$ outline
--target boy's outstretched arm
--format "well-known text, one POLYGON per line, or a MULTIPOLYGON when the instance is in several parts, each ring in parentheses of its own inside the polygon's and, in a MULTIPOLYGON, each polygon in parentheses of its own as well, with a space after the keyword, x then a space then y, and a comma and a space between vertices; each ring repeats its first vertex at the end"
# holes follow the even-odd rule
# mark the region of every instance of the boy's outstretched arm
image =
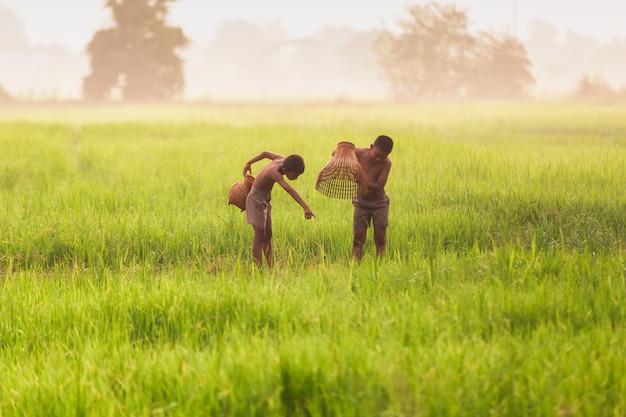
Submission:
POLYGON ((249 160, 244 166, 243 170, 243 174, 244 178, 249 172, 251 175, 251 165, 254 163, 266 158, 272 160, 277 159, 275 158, 281 157, 281 155, 271 152, 267 151, 263 151, 256 156, 249 160))
POLYGON ((281 177, 277 181, 294 200, 299 203, 304 210, 304 214, 306 219, 311 219, 312 217, 316 217, 315 215, 305 202, 293 187, 292 187, 281 177))

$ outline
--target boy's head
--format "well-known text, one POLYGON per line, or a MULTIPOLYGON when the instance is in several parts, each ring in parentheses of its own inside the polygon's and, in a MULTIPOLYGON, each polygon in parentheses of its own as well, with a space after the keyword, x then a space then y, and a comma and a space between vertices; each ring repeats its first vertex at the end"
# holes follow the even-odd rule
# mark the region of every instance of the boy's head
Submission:
POLYGON ((392 151, 393 147, 393 140, 389 137, 385 135, 381 135, 377 137, 372 146, 379 149, 388 155, 392 151))
POLYGON ((304 172, 305 166, 303 158, 299 155, 294 154, 286 157, 283 162, 281 166, 281 172, 287 176, 291 180, 295 179, 304 172))

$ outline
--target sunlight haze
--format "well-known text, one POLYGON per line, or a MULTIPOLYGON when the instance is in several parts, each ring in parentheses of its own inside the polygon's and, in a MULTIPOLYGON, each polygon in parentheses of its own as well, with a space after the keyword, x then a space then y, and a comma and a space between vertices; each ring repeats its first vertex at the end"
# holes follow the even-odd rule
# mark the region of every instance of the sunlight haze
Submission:
MULTIPOLYGON (((320 0, 306 2, 281 0, 258 2, 247 0, 232 0, 219 5, 201 0, 180 0, 172 5, 167 19, 169 24, 181 27, 193 43, 182 54, 189 65, 187 69, 187 90, 189 95, 211 95, 216 86, 207 80, 202 80, 202 68, 206 65, 201 62, 223 22, 242 21, 254 24, 278 27, 294 38, 311 37, 324 27, 341 27, 364 31, 383 28, 393 24, 397 17, 401 16, 408 5, 425 2, 398 0, 377 1, 349 0, 336 1, 320 0)), ((20 23, 30 48, 39 46, 66 50, 68 69, 64 71, 49 63, 55 59, 45 58, 41 51, 12 59, 0 48, 0 86, 19 95, 29 94, 68 97, 79 95, 81 79, 89 71, 88 58, 83 51, 95 32, 112 25, 109 10, 103 7, 104 1, 88 0, 0 0, 0 16, 13 14, 20 23), (65 73, 79 74, 71 79, 65 73), (6 68, 19 63, 20 68, 6 68), (30 83, 23 78, 31 77, 30 83)), ((455 0, 440 3, 455 4, 466 12, 474 29, 510 32, 518 37, 527 47, 533 66, 538 90, 565 89, 584 74, 603 77, 616 85, 623 85, 626 81, 619 68, 606 68, 602 63, 583 69, 581 73, 566 73, 561 85, 549 78, 547 73, 555 64, 537 60, 550 53, 531 50, 526 42, 536 22, 544 22, 554 29, 560 41, 579 42, 572 34, 586 41, 592 40, 599 47, 611 42, 624 44, 626 32, 621 21, 626 12, 626 3, 621 0, 574 0, 570 1, 522 0, 455 0)), ((351 95, 350 91, 336 91, 332 85, 328 89, 328 94, 351 95)), ((257 94, 266 95, 267 91, 250 86, 257 94)), ((380 94, 382 87, 378 86, 371 93, 380 94)), ((0 36, 11 36, 0 29, 0 36)), ((7 43, 7 39, 1 39, 0 46, 7 43)))

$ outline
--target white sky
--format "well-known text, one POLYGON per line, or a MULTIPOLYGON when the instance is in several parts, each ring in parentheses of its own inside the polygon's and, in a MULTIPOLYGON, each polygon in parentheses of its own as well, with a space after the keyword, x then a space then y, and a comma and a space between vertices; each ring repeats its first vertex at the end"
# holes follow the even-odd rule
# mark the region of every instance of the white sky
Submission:
MULTIPOLYGON (((324 25, 344 25, 359 29, 381 27, 383 23, 392 24, 397 16, 402 16, 408 4, 425 3, 424 0, 262 0, 223 0, 219 2, 207 0, 180 0, 172 5, 169 20, 170 24, 180 26, 192 41, 201 45, 207 44, 212 38, 219 23, 228 19, 242 19, 254 22, 279 22, 292 35, 308 35, 324 25)), ((582 35, 589 35, 601 40, 609 40, 615 37, 626 38, 626 0, 439 0, 443 3, 453 3, 465 10, 472 23, 478 28, 488 30, 509 30, 523 39, 531 21, 539 19, 547 22, 556 28, 561 36, 569 31, 582 35)), ((103 8, 104 0, 0 0, 0 5, 11 10, 18 15, 32 44, 59 45, 76 52, 82 52, 95 31, 110 26, 110 12, 103 8)))

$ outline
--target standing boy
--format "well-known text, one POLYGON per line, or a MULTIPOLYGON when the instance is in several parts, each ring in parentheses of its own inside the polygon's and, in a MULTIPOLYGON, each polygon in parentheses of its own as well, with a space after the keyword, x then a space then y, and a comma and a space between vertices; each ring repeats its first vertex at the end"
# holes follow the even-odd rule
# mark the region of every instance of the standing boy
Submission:
POLYGON ((284 176, 291 180, 295 180, 303 173, 305 168, 303 158, 298 155, 292 155, 285 157, 268 151, 264 151, 247 162, 244 166, 243 171, 244 177, 251 172, 251 164, 266 158, 272 161, 258 172, 251 190, 246 199, 246 223, 252 225, 254 230, 253 251, 253 256, 258 266, 262 265, 262 259, 264 255, 268 266, 272 267, 274 263, 272 243, 271 192, 276 182, 289 193, 295 201, 303 207, 305 219, 309 219, 315 215, 296 191, 285 181, 284 176))
POLYGON ((353 222, 354 232, 352 255, 356 260, 361 260, 368 227, 373 224, 376 253, 379 258, 386 254, 386 230, 388 226, 389 200, 384 189, 391 167, 391 160, 387 157, 393 148, 393 141, 389 136, 382 135, 377 137, 373 144, 368 148, 356 148, 356 155, 367 176, 367 192, 362 196, 353 199, 354 213, 354 218, 353 222))

